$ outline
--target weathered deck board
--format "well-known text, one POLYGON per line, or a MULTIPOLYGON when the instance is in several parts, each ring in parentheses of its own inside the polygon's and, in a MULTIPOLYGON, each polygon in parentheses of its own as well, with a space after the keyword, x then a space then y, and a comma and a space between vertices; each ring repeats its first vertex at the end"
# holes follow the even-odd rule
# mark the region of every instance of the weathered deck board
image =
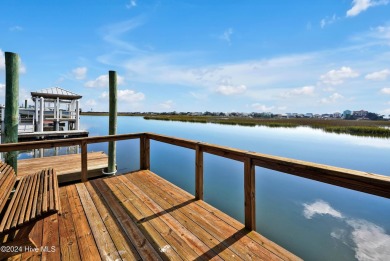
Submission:
MULTIPOLYGON (((45 168, 53 168, 57 171, 58 180, 60 184, 66 182, 80 180, 81 176, 81 154, 70 154, 66 155, 38 158, 34 158, 18 160, 18 169, 17 178, 19 179, 23 176, 39 171, 45 168)), ((87 154, 88 162, 88 174, 89 178, 94 177, 101 176, 101 169, 107 168, 108 164, 108 156, 103 152, 90 152, 87 154)))
POLYGON ((300 259, 255 232, 250 232, 244 229, 244 225, 235 220, 201 200, 195 200, 193 196, 149 171, 138 171, 129 174, 94 180, 84 183, 60 187, 60 198, 62 209, 62 215, 55 214, 36 224, 31 233, 34 241, 40 246, 44 246, 46 251, 31 252, 16 256, 7 260, 136 260, 298 260, 300 259))

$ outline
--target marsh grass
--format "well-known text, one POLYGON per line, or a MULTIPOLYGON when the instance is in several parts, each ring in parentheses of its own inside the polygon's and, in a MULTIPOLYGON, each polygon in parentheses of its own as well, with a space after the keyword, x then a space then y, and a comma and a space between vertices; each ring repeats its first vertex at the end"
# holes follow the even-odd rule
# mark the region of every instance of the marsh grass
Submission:
POLYGON ((213 123, 229 125, 252 126, 265 126, 275 128, 281 127, 288 128, 294 128, 300 126, 304 126, 322 130, 329 133, 348 134, 358 136, 365 136, 386 138, 390 138, 390 128, 383 128, 386 126, 390 126, 390 121, 353 120, 331 119, 314 119, 308 118, 286 119, 268 119, 250 118, 232 117, 200 116, 167 115, 155 115, 153 116, 144 116, 144 119, 149 120, 180 121, 184 122, 207 123, 213 123))

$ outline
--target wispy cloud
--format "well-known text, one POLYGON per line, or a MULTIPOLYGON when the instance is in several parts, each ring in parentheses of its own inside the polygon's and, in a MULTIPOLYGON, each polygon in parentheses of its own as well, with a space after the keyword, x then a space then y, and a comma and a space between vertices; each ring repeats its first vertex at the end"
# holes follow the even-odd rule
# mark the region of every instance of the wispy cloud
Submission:
POLYGON ((234 32, 232 28, 229 28, 225 30, 219 37, 221 40, 225 41, 230 44, 231 44, 231 38, 234 32))
POLYGON ((73 68, 72 73, 73 77, 78 80, 82 80, 86 78, 87 70, 87 68, 85 67, 78 67, 74 69, 73 68))
POLYGON ((282 93, 281 96, 281 97, 288 98, 292 96, 310 95, 313 95, 314 93, 315 87, 313 86, 304 86, 302 87, 293 89, 282 93))
POLYGON ((389 0, 353 0, 351 9, 348 10, 346 14, 347 17, 351 17, 356 16, 362 12, 366 10, 371 7, 383 5, 387 5, 389 2, 389 0))
POLYGON ((321 81, 325 84, 336 85, 342 84, 343 83, 345 79, 358 77, 360 73, 358 73, 351 68, 349 67, 344 66, 340 68, 341 69, 328 71, 327 73, 320 76, 321 81))
POLYGON ((160 107, 166 110, 171 110, 174 106, 174 102, 171 100, 167 100, 167 101, 162 102, 164 103, 160 103, 160 107))
POLYGON ((310 204, 304 203, 303 216, 308 219, 311 219, 318 215, 327 215, 344 221, 345 229, 335 228, 329 234, 334 238, 342 241, 346 238, 350 238, 355 246, 351 246, 355 252, 355 257, 361 261, 390 260, 390 248, 388 247, 390 244, 390 237, 383 228, 373 223, 366 220, 347 217, 337 210, 332 207, 329 203, 322 200, 317 200, 310 204))
POLYGON ((341 18, 337 17, 334 13, 333 16, 329 17, 327 17, 323 18, 320 22, 320 26, 321 28, 325 28, 325 27, 334 23, 341 18))
POLYGON ((224 84, 221 84, 214 90, 218 93, 225 95, 232 95, 244 93, 247 89, 248 88, 244 85, 232 85, 228 83, 224 84))
POLYGON ((131 0, 127 3, 129 4, 126 4, 126 8, 130 9, 136 7, 137 5, 137 1, 135 0, 131 0))
MULTIPOLYGON (((94 80, 87 81, 85 84, 85 87, 92 88, 104 88, 109 86, 109 76, 107 75, 100 75, 94 80)), ((124 79, 122 76, 118 75, 117 76, 117 83, 118 85, 122 85, 124 83, 124 79)))
POLYGON ((383 94, 390 94, 390 88, 383 88, 379 91, 383 94))
POLYGON ((265 112, 269 112, 275 109, 275 106, 267 106, 263 104, 257 103, 253 103, 252 105, 251 103, 251 108, 255 110, 256 111, 265 112))
MULTIPOLYGON (((128 102, 128 103, 137 102, 144 100, 145 96, 142 92, 136 92, 133 90, 127 89, 123 89, 125 90, 118 90, 117 93, 117 97, 119 101, 128 102)), ((103 98, 109 98, 109 92, 103 92, 100 97, 103 98)))
POLYGON ((8 29, 13 32, 17 31, 21 31, 24 29, 20 26, 16 25, 17 26, 13 26, 8 29))
POLYGON ((389 69, 385 69, 380 71, 379 71, 368 74, 365 77, 365 79, 370 80, 380 81, 381 80, 386 80, 389 75, 390 77, 390 71, 389 69))
POLYGON ((138 17, 133 19, 128 20, 118 23, 109 25, 102 28, 101 32, 103 36, 103 40, 111 44, 115 47, 121 49, 119 50, 134 52, 140 52, 142 51, 129 41, 123 39, 124 35, 129 32, 135 29, 144 23, 142 17, 138 17))
POLYGON ((335 103, 336 102, 344 98, 345 97, 338 93, 333 93, 333 94, 326 98, 321 99, 320 102, 323 104, 335 103))

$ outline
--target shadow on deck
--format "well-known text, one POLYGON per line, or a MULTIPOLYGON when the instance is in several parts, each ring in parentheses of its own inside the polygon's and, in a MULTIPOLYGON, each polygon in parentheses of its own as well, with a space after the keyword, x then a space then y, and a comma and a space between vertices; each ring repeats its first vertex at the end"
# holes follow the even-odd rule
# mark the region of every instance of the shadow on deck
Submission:
POLYGON ((193 196, 151 172, 147 170, 143 170, 127 174, 75 184, 60 188, 60 197, 62 209, 62 215, 55 214, 37 223, 31 233, 35 241, 41 246, 37 249, 15 256, 11 260, 139 260, 230 260, 234 259, 243 260, 298 260, 300 259, 262 236, 254 231, 245 230, 244 225, 201 200, 195 200, 193 196))

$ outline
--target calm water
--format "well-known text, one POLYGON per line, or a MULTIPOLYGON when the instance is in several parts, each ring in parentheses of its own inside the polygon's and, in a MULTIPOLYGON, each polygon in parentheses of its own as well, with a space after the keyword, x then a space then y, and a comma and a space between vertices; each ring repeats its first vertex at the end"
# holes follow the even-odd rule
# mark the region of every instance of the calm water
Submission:
MULTIPOLYGON (((306 260, 390 260, 390 200, 256 167, 256 192, 257 226, 259 232, 306 260)), ((359 137, 326 133, 308 128, 284 128, 250 127, 144 120, 140 117, 118 117, 118 133, 149 132, 202 141, 252 151, 331 165, 386 175, 390 175, 390 164, 387 157, 390 153, 390 139, 359 137)), ((211 155, 204 154, 204 175, 205 201, 243 222, 244 218, 243 171, 242 163, 211 155)), ((194 151, 152 141, 151 146, 151 170, 159 175, 193 194, 194 190, 194 151)), ((139 168, 139 142, 134 140, 117 142, 117 162, 119 172, 124 173, 139 168)), ((90 130, 90 136, 103 135, 108 134, 108 117, 83 116, 81 120, 82 128, 90 130)), ((89 145, 89 151, 107 151, 107 143, 89 145)))

